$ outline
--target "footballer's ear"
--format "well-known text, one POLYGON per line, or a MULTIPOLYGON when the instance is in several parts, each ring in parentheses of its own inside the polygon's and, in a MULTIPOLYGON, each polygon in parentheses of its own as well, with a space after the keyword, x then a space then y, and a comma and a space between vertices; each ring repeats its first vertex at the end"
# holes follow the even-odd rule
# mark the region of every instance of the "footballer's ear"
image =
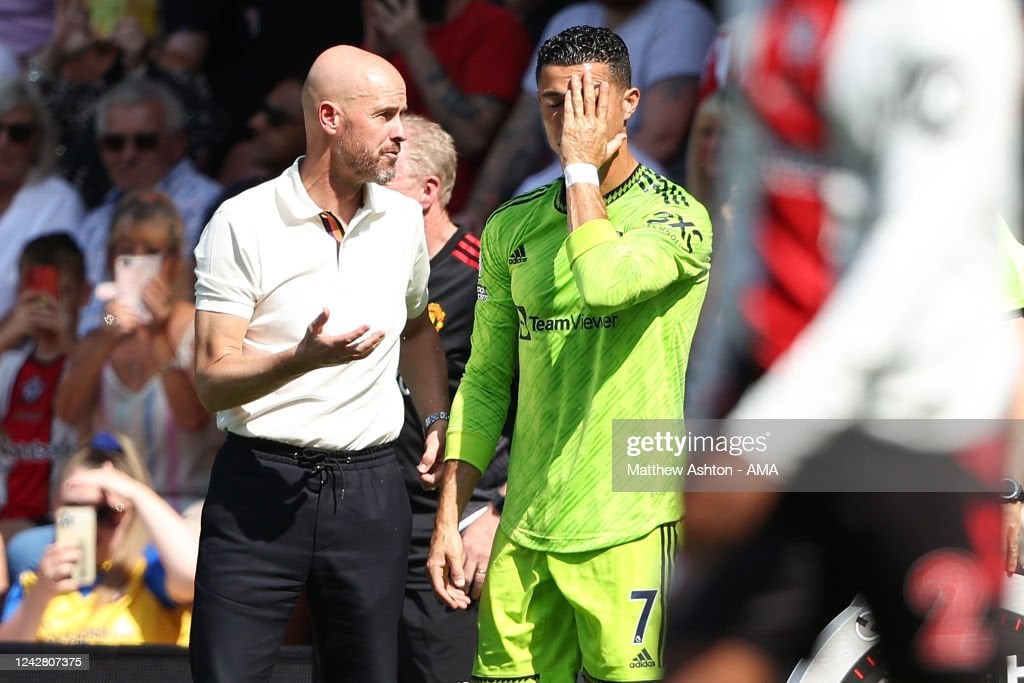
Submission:
POLYGON ((623 108, 625 120, 629 120, 635 113, 640 101, 640 91, 635 87, 629 87, 623 94, 623 108))

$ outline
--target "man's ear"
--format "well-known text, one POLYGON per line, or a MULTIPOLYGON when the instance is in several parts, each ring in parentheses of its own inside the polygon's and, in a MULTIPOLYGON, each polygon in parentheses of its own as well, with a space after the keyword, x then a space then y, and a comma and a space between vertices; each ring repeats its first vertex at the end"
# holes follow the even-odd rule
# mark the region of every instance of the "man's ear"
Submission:
POLYGON ((324 101, 319 104, 317 111, 318 121, 320 125, 327 133, 332 134, 336 132, 340 126, 340 110, 330 101, 324 101))
POLYGON ((433 205, 440 203, 441 182, 439 177, 435 175, 427 175, 421 182, 421 194, 420 203, 424 213, 428 212, 433 205))
POLYGON ((640 93, 638 89, 634 87, 631 87, 626 90, 623 95, 623 107, 625 120, 628 121, 635 113, 639 104, 640 98, 640 93))

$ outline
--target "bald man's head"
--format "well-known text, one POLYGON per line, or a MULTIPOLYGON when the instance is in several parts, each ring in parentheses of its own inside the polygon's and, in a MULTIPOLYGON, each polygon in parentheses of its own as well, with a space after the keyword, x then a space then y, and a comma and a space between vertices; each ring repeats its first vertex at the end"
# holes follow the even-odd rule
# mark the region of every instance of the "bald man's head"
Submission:
POLYGON ((400 146, 405 137, 400 115, 406 108, 406 89, 401 75, 391 64, 379 56, 351 46, 335 46, 322 53, 314 62, 303 86, 302 96, 308 156, 319 158, 329 157, 333 176, 359 182, 371 181, 385 184, 393 176, 400 146))
POLYGON ((308 72, 302 95, 304 112, 315 115, 318 102, 322 100, 331 100, 343 107, 352 100, 363 96, 375 94, 381 90, 400 89, 404 95, 405 86, 400 73, 388 61, 377 55, 349 45, 340 45, 329 48, 319 55, 308 72))

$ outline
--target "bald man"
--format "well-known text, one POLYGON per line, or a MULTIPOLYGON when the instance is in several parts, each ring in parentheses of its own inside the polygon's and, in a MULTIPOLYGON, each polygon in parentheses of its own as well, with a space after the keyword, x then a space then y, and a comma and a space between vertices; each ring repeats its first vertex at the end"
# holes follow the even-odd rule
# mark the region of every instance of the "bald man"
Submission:
POLYGON ((396 680, 395 640, 402 603, 410 529, 409 501, 392 446, 403 425, 403 399, 395 378, 400 370, 424 424, 425 450, 418 468, 424 486, 432 487, 443 451, 448 399, 445 359, 427 312, 428 255, 420 205, 383 185, 392 179, 404 135, 405 86, 398 72, 381 58, 347 45, 322 52, 311 67, 302 91, 307 153, 278 177, 226 201, 212 217, 196 250, 196 379, 199 396, 229 434, 214 466, 203 516, 191 641, 192 672, 196 681, 268 681, 276 653, 300 591, 307 589, 316 643, 315 667, 318 680, 386 683, 396 680))

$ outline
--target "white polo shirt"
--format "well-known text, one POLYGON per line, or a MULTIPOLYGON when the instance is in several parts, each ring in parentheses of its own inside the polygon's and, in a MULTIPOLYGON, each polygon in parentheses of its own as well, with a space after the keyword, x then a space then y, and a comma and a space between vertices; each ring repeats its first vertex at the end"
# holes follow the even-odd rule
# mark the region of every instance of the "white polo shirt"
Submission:
POLYGON ((244 342, 249 347, 272 353, 298 345, 308 326, 325 306, 331 312, 324 331, 335 335, 365 325, 384 332, 384 340, 367 358, 346 364, 313 370, 259 399, 217 414, 217 427, 240 435, 261 437, 291 444, 329 449, 361 449, 396 439, 403 423, 403 403, 396 379, 402 330, 408 320, 420 314, 426 305, 429 264, 420 205, 396 192, 372 183, 366 185, 363 204, 353 218, 341 243, 326 231, 319 216, 322 211, 307 194, 298 171, 299 159, 283 174, 225 201, 211 218, 196 249, 196 309, 233 315, 250 321, 244 342))

